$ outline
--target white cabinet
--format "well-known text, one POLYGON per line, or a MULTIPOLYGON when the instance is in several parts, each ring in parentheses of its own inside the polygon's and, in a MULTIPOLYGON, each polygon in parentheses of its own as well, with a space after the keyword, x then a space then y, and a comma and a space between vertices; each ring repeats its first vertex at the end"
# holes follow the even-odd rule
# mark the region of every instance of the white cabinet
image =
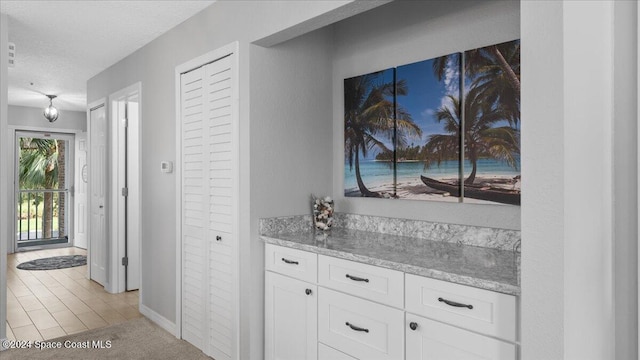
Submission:
POLYGON ((403 272, 280 246, 267 244, 265 254, 266 278, 265 303, 265 356, 266 360, 285 359, 353 360, 517 360, 516 330, 517 318, 516 297, 471 287, 409 274, 403 272))
POLYGON ((516 359, 516 349, 514 344, 478 334, 412 314, 406 314, 406 360, 413 360, 512 360, 516 359))
POLYGON ((270 360, 312 360, 317 359, 317 286, 295 279, 267 271, 265 282, 265 359, 270 360))

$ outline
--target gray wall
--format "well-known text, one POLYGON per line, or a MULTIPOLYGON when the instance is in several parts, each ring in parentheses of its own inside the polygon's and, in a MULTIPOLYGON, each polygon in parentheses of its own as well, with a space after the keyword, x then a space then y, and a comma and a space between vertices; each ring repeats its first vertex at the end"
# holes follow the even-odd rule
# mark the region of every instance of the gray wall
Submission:
POLYGON ((615 318, 616 324, 615 337, 616 359, 638 359, 638 268, 637 264, 638 256, 638 187, 637 176, 638 152, 633 150, 638 149, 638 112, 638 71, 637 67, 638 47, 638 33, 631 30, 638 27, 638 2, 616 2, 614 9, 614 92, 613 152, 614 224, 614 277, 615 318))
MULTIPOLYGON (((568 354, 599 356, 612 338, 605 332, 629 333, 616 341, 618 359, 633 353, 630 342, 637 336, 637 311, 632 293, 637 289, 637 259, 629 253, 636 251, 637 226, 623 217, 611 218, 620 229, 614 239, 609 233, 588 234, 587 251, 576 250, 582 239, 575 235, 580 225, 566 214, 598 214, 599 209, 565 201, 565 190, 594 191, 584 182, 566 182, 577 177, 565 172, 565 140, 576 141, 575 128, 565 126, 565 110, 570 100, 565 93, 565 52, 577 38, 565 38, 566 3, 550 1, 523 1, 519 20, 518 2, 398 2, 336 25, 331 42, 325 30, 268 49, 248 44, 341 6, 331 2, 271 2, 267 4, 220 1, 89 81, 89 101, 96 100, 137 81, 142 81, 142 132, 143 280, 143 304, 170 320, 175 320, 175 175, 158 177, 157 162, 175 157, 174 66, 232 41, 240 40, 241 114, 241 235, 241 359, 262 359, 263 277, 262 245, 256 237, 257 217, 306 213, 308 191, 335 193, 340 211, 520 229, 520 214, 505 206, 431 203, 342 198, 342 78, 517 37, 522 32, 523 187, 522 226, 522 359, 559 359, 568 354), (582 313, 569 309, 572 300, 582 298, 598 307, 582 313), (333 142, 333 150, 326 149, 331 164, 308 147, 328 141, 333 142), (568 331, 580 334, 583 329, 600 336, 578 343, 568 336, 568 331), (333 69, 329 85, 316 69, 327 69, 329 60, 333 69), (593 257, 602 243, 614 252, 601 258, 593 257), (616 301, 616 313, 601 300, 608 298, 616 301), (603 323, 607 313, 619 323, 603 323), (325 86, 331 86, 332 99, 327 99, 325 86), (333 102, 330 115, 322 106, 333 102), (622 262, 613 268, 612 255, 622 262), (323 125, 333 127, 329 138, 323 125), (315 79, 317 90, 307 87, 315 79), (326 116, 331 126, 321 120, 326 116)), ((613 139, 622 141, 611 149, 614 179, 638 171, 633 122, 613 121, 613 139)), ((608 204, 615 214, 627 211, 638 219, 632 184, 638 179, 631 176, 614 182, 608 204)), ((624 102, 635 95, 625 90, 633 85, 618 79, 612 108, 620 118, 632 115, 624 102)), ((614 28, 621 33, 620 44, 638 47, 628 37, 630 18, 614 28)), ((624 49, 616 49, 616 57, 615 78, 624 77, 624 49)), ((575 6, 568 8, 574 26, 589 27, 575 6)), ((590 90, 586 87, 571 93, 572 97, 590 90)), ((598 163, 596 173, 606 164, 598 163)), ((580 152, 583 142, 572 153, 580 152)), ((606 77, 596 81, 607 83, 606 77)))
MULTIPOLYGON (((310 212, 310 194, 331 194, 332 160, 331 154, 332 134, 331 76, 331 48, 332 32, 328 29, 317 31, 271 48, 251 46, 251 219, 267 217, 304 214, 310 212)), ((255 280, 253 284, 251 309, 252 325, 260 329, 260 338, 262 334, 264 311, 264 285, 263 281, 264 257, 264 246, 258 236, 257 221, 251 221, 251 264, 255 269, 252 275, 255 280)))
POLYGON ((172 323, 176 318, 175 285, 176 219, 175 174, 159 177, 158 163, 163 160, 175 160, 175 66, 234 41, 239 41, 240 113, 240 230, 239 239, 241 288, 240 339, 240 359, 259 359, 263 357, 263 246, 257 238, 257 217, 307 212, 308 191, 316 184, 318 192, 329 191, 330 175, 314 179, 311 174, 324 166, 327 174, 331 173, 330 163, 318 166, 309 162, 301 163, 299 159, 309 152, 308 143, 330 143, 330 139, 322 139, 331 128, 328 122, 326 128, 298 126, 297 122, 326 117, 330 123, 330 113, 322 114, 322 98, 319 103, 305 97, 319 95, 323 87, 304 93, 305 99, 290 89, 301 90, 305 79, 321 79, 321 74, 315 72, 311 65, 317 65, 318 69, 327 68, 325 59, 320 55, 326 34, 313 35, 309 46, 297 42, 266 50, 249 45, 253 42, 301 23, 309 23, 312 29, 327 20, 315 21, 324 16, 339 20, 345 16, 335 13, 344 10, 346 15, 353 10, 351 1, 288 1, 252 2, 222 1, 214 4, 88 81, 88 103, 93 102, 138 81, 142 81, 141 157, 142 235, 141 250, 142 262, 141 303, 172 323), (257 151, 273 151, 277 154, 260 164, 251 160, 254 145, 257 151), (302 78, 291 77, 275 59, 295 68, 302 78), (294 169, 279 163, 278 155, 287 157, 299 166, 294 169), (282 76, 276 78, 249 64, 254 62, 282 76), (257 86, 268 91, 250 91, 250 79, 257 76, 257 86), (308 50, 320 57, 316 61, 303 53, 308 50), (278 169, 286 167, 288 172, 273 172, 271 166, 278 169), (287 128, 296 126, 301 132, 294 134, 287 128), (264 184, 278 184, 277 192, 264 184), (275 101, 282 106, 275 108, 271 107, 275 101), (273 97, 282 93, 288 97, 273 97), (312 50, 314 43, 320 50, 312 50), (305 78, 304 72, 313 72, 305 78), (294 145, 286 146, 293 139, 294 145), (308 180, 312 186, 304 185, 308 180))
POLYGON ((75 130, 85 132, 87 123, 86 112, 60 110, 59 118, 55 122, 51 123, 46 120, 43 115, 44 104, 42 109, 38 108, 8 105, 8 122, 9 126, 32 128, 36 127, 40 129, 63 130, 75 130))
POLYGON ((368 198, 345 198, 343 194, 344 160, 343 79, 350 77, 444 55, 520 38, 520 5, 518 1, 431 1, 419 2, 407 1, 391 3, 335 24, 335 53, 333 65, 333 157, 334 165, 333 194, 336 199, 336 210, 343 212, 434 221, 511 229, 520 229, 520 207, 512 206, 448 203, 408 200, 392 200, 368 198))

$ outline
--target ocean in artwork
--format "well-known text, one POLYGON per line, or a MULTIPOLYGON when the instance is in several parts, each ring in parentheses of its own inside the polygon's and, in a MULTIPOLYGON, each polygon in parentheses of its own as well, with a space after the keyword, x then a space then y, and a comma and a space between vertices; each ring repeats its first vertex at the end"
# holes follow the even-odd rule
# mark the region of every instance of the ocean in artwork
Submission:
MULTIPOLYGON (((459 177, 459 171, 458 161, 444 161, 438 166, 432 166, 425 170, 423 162, 397 162, 397 178, 396 193, 403 193, 406 199, 446 199, 457 202, 457 198, 451 198, 440 193, 434 192, 421 181, 420 175, 442 181, 456 181, 459 177)), ((363 182, 369 189, 376 191, 385 191, 392 194, 394 190, 394 183, 388 180, 393 171, 391 162, 371 160, 361 160, 360 165, 360 170, 363 182)), ((479 183, 484 179, 502 179, 516 183, 514 179, 520 172, 507 164, 494 159, 479 159, 478 164, 477 176, 479 183)), ((354 169, 350 169, 347 163, 344 170, 344 182, 345 196, 358 196, 359 192, 354 169)), ((471 171, 470 161, 464 161, 464 173, 466 179, 471 171)))

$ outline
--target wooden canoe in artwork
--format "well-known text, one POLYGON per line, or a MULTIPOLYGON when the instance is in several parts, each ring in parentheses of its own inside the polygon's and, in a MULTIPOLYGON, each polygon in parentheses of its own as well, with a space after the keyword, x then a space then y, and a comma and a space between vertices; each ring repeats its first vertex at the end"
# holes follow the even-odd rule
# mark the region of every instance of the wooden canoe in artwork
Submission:
MULTIPOLYGON (((465 185, 464 194, 465 197, 512 205, 520 205, 520 191, 472 186, 465 185)), ((460 186, 458 185, 441 182, 440 181, 423 176, 420 177, 424 184, 434 189, 449 192, 451 196, 458 197, 460 196, 460 186)))
POLYGON ((460 197, 460 186, 458 185, 451 184, 438 181, 421 175, 421 180, 428 186, 434 189, 448 192, 451 196, 456 197, 460 197))

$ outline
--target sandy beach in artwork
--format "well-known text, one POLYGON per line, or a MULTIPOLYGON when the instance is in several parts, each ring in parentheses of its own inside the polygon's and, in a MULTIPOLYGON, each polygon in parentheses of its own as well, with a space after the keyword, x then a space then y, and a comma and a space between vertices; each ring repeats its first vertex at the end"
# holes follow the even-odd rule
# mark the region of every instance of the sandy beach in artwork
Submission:
MULTIPOLYGON (((430 188, 418 178, 416 179, 399 179, 397 186, 397 197, 401 199, 416 200, 426 200, 446 202, 460 202, 460 199, 452 196, 447 192, 430 188)), ((479 174, 474 181, 474 185, 481 185, 486 187, 520 191, 521 187, 520 178, 514 179, 514 175, 505 175, 479 174)), ((369 190, 389 195, 393 193, 393 184, 367 184, 369 190)), ((358 188, 345 190, 345 196, 352 197, 357 197, 359 194, 358 188)), ((465 197, 464 203, 479 203, 486 204, 491 202, 465 197)), ((443 182, 452 183, 457 182, 458 178, 444 177, 435 179, 443 182)))

